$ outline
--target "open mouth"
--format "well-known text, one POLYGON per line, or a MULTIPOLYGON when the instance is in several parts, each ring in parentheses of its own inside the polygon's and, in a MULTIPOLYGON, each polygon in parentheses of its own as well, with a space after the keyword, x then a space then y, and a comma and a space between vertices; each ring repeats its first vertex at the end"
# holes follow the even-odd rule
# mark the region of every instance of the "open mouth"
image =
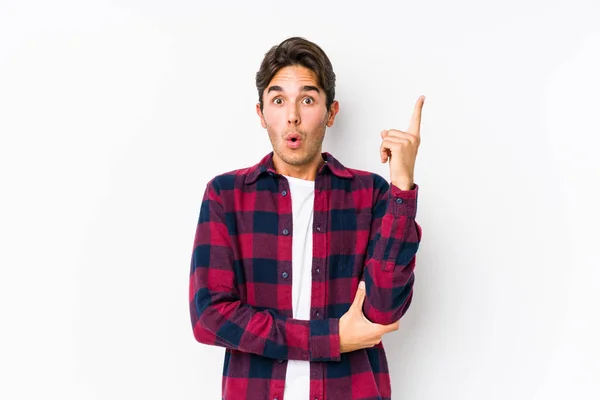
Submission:
POLYGON ((286 137, 287 146, 290 148, 294 149, 298 148, 301 144, 301 138, 299 134, 291 134, 286 137))

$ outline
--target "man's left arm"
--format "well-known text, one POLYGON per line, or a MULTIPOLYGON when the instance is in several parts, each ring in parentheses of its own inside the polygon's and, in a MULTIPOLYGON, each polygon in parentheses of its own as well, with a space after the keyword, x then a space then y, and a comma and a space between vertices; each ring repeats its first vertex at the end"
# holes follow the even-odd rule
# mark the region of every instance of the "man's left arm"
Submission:
POLYGON ((412 190, 403 190, 392 184, 388 184, 382 177, 377 177, 375 181, 375 196, 373 210, 373 217, 366 262, 363 273, 366 289, 366 295, 363 308, 364 315, 372 322, 382 324, 390 324, 399 320, 405 313, 411 304, 415 277, 414 271, 416 262, 416 255, 421 239, 422 231, 420 226, 415 220, 417 208, 418 185, 414 184, 412 190))
POLYGON ((413 181, 416 158, 421 138, 420 130, 422 109, 425 100, 425 96, 420 96, 415 105, 407 132, 394 129, 381 131, 380 157, 382 162, 388 162, 390 170, 390 185, 378 175, 374 180, 374 193, 373 220, 367 258, 363 274, 366 288, 366 296, 363 308, 364 315, 372 322, 383 324, 390 324, 399 320, 407 310, 412 300, 416 254, 421 238, 421 229, 415 220, 417 208, 418 186, 413 181))

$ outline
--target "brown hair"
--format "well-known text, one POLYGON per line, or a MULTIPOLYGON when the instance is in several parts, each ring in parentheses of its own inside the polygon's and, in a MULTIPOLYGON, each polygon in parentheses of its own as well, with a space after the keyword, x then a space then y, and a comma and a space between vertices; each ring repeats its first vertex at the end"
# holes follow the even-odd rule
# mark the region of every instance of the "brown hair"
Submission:
POLYGON ((318 85, 326 92, 326 105, 328 112, 335 97, 335 81, 336 77, 331 63, 325 52, 316 44, 301 37, 291 37, 274 46, 265 54, 259 70, 256 74, 256 85, 258 92, 259 102, 261 111, 263 108, 263 93, 269 83, 277 72, 282 68, 289 66, 302 66, 311 70, 315 73, 318 85))

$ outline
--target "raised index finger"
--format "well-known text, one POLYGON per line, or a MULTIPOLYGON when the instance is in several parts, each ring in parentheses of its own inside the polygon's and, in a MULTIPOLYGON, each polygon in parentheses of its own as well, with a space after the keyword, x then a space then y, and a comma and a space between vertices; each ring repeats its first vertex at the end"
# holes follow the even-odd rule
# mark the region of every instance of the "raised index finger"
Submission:
POLYGON ((421 95, 417 100, 414 109, 413 114, 410 121, 408 132, 416 135, 420 137, 420 127, 422 111, 423 105, 425 100, 425 96, 421 95))

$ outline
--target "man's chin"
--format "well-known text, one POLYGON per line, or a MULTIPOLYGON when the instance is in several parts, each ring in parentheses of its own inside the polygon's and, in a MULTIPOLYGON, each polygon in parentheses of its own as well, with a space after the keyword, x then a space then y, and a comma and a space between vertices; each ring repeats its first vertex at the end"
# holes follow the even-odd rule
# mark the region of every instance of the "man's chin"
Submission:
POLYGON ((308 161, 306 158, 302 157, 285 157, 287 158, 282 158, 282 159, 286 164, 296 166, 300 166, 304 165, 308 163, 308 161))
POLYGON ((285 150, 282 152, 278 152, 278 155, 281 160, 288 165, 299 166, 307 164, 310 160, 310 157, 303 153, 298 152, 289 154, 291 153, 285 150))

